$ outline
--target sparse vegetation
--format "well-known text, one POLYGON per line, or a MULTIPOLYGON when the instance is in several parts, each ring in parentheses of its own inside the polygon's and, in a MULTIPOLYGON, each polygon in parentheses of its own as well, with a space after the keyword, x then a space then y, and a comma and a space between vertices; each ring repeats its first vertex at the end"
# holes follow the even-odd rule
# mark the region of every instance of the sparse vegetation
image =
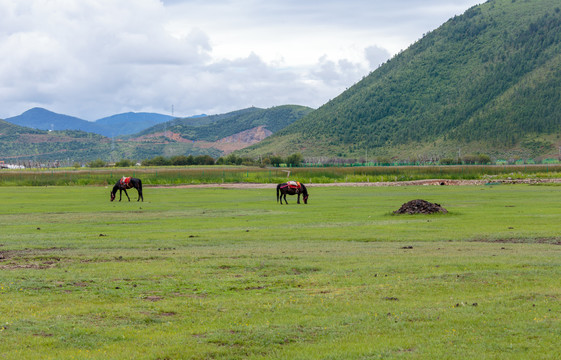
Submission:
POLYGON ((250 190, 145 188, 145 202, 110 203, 107 187, 0 187, 0 275, 0 354, 9 359, 308 359, 354 360, 371 358, 468 359, 557 358, 558 336, 561 291, 558 285, 561 274, 559 251, 561 223, 560 192, 558 186, 431 186, 380 188, 311 188, 309 205, 279 206, 275 201, 273 189, 250 190), (450 212, 436 215, 391 215, 404 203, 417 197, 440 203, 450 212))

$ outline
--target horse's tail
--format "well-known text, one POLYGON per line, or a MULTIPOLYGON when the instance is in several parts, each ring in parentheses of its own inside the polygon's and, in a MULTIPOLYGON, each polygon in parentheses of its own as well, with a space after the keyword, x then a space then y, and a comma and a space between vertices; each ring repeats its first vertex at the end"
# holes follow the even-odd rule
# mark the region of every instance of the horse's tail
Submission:
POLYGON ((141 198, 143 202, 142 184, 142 183, 140 179, 138 179, 138 186, 139 198, 141 198))
POLYGON ((277 198, 277 202, 279 202, 279 196, 281 184, 279 184, 278 183, 276 192, 277 198))

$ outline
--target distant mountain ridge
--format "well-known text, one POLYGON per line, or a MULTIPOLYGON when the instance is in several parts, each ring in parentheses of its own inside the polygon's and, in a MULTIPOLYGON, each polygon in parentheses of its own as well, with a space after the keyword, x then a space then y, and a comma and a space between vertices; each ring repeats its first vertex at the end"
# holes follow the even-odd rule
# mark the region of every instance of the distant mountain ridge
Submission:
MULTIPOLYGON (((96 133, 77 130, 41 130, 21 126, 0 119, 0 160, 29 160, 77 162, 81 163, 97 159, 112 161, 123 159, 140 160, 149 159, 159 156, 192 155, 209 155, 215 158, 254 144, 314 110, 305 106, 287 105, 267 109, 251 108, 218 115, 178 119, 156 125, 132 135, 109 138, 96 133)), ((133 121, 137 119, 136 114, 131 113, 101 121, 111 124, 115 121, 122 121, 127 125, 131 120, 129 116, 133 115, 133 121)), ((44 115, 44 109, 38 109, 34 111, 44 115)), ((71 117, 70 121, 77 121, 71 117)))
POLYGON ((100 130, 94 123, 72 116, 56 113, 40 107, 36 107, 26 111, 20 115, 4 119, 6 121, 17 125, 42 130, 79 130, 96 133, 100 130))
POLYGON ((193 118, 175 119, 165 123, 159 124, 135 134, 125 136, 121 139, 147 146, 151 143, 155 144, 170 143, 169 148, 173 147, 175 152, 186 152, 187 150, 208 151, 214 150, 214 156, 218 152, 225 154, 248 147, 262 140, 310 113, 314 110, 308 107, 296 105, 285 105, 265 109, 253 107, 223 114, 193 118))
POLYGON ((136 133, 154 125, 172 120, 176 117, 156 113, 138 112, 129 112, 110 116, 93 121, 88 121, 75 117, 56 113, 43 108, 36 107, 28 110, 20 115, 4 119, 13 124, 43 130, 77 130, 95 133, 109 137, 114 137, 136 133))
POLYGON ((103 128, 113 136, 118 136, 132 134, 143 130, 157 124, 166 122, 174 119, 176 117, 156 113, 136 112, 127 112, 106 117, 95 121, 95 124, 103 128))

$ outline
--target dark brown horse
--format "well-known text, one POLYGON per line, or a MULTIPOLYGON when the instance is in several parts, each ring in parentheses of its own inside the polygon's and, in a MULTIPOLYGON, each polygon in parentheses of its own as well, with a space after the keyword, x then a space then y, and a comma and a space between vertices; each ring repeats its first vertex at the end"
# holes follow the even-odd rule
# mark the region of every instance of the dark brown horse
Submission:
POLYGON ((286 195, 298 195, 297 202, 300 205, 300 194, 302 194, 304 204, 306 204, 309 196, 306 188, 304 184, 294 181, 289 181, 289 182, 277 185, 277 201, 278 203, 280 198, 280 203, 282 206, 283 197, 286 204, 288 204, 286 199, 286 195))
POLYGON ((131 177, 123 177, 117 181, 112 190, 110 196, 110 200, 113 201, 115 200, 117 190, 119 190, 120 197, 119 201, 121 201, 122 191, 124 192, 130 202, 130 198, 126 190, 133 188, 137 189, 138 193, 138 197, 137 201, 141 200, 141 198, 143 202, 142 184, 140 179, 131 177))

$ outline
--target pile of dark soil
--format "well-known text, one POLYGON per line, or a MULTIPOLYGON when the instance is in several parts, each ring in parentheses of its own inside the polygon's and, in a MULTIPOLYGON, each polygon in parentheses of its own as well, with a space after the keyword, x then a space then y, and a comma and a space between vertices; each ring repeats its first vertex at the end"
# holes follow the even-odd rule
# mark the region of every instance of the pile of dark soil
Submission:
POLYGON ((406 203, 402 205, 400 209, 394 212, 394 214, 422 214, 445 213, 449 212, 439 204, 429 202, 421 199, 416 199, 418 200, 413 200, 406 203))

